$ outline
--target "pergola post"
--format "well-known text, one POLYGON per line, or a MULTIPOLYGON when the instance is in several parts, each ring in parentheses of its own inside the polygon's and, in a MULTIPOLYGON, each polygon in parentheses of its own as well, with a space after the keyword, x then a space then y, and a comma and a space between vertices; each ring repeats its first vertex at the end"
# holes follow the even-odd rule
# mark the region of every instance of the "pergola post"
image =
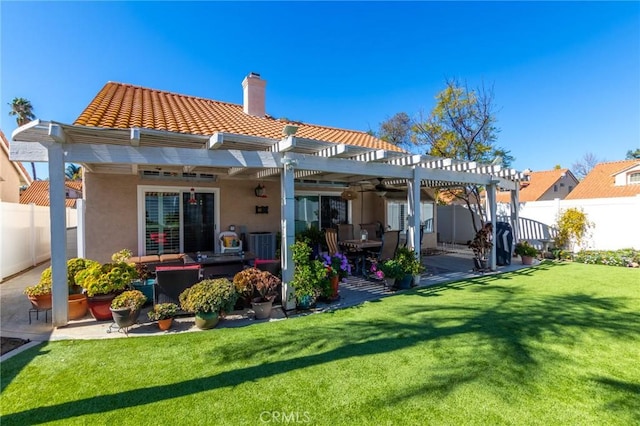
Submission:
POLYGON ((514 244, 518 242, 521 234, 519 227, 519 181, 514 190, 509 191, 511 196, 510 203, 510 216, 512 227, 513 238, 514 244))
POLYGON ((421 251, 420 230, 421 223, 420 206, 421 197, 420 190, 421 178, 420 167, 415 167, 413 173, 413 179, 407 179, 407 185, 408 227, 407 246, 415 251, 419 260, 421 251))
POLYGON ((48 148, 50 199, 51 249, 52 285, 52 322, 55 327, 65 326, 68 322, 68 292, 66 256, 67 248, 65 200, 64 152, 61 144, 57 143, 52 145, 48 148))
POLYGON ((293 279, 294 268, 293 255, 291 248, 295 241, 295 190, 294 188, 295 162, 285 156, 283 158, 284 167, 283 167, 280 180, 282 201, 281 206, 281 231, 282 235, 281 246, 282 286, 282 295, 283 307, 287 310, 294 309, 296 305, 295 299, 293 295, 293 287, 289 284, 293 279))
POLYGON ((86 212, 85 201, 84 199, 77 199, 76 202, 77 228, 77 258, 86 258, 86 252, 85 233, 86 235, 85 220, 86 212))
POLYGON ((491 248, 490 261, 489 265, 491 270, 496 270, 497 263, 496 250, 496 243, 497 215, 496 192, 496 183, 492 180, 490 184, 487 187, 487 196, 489 212, 490 221, 492 225, 492 231, 491 240, 494 243, 491 248))

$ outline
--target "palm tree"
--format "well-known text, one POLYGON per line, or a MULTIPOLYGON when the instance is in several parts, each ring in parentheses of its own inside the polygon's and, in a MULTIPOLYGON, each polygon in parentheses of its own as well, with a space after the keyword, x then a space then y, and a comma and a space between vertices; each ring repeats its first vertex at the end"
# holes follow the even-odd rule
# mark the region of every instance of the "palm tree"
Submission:
MULTIPOLYGON (((36 118, 33 112, 33 108, 29 100, 22 98, 14 98, 12 102, 7 105, 11 106, 10 116, 16 116, 16 122, 19 127, 23 125, 28 123, 36 118)), ((30 162, 33 176, 33 180, 36 180, 36 173, 35 162, 30 162)))
POLYGON ((65 171, 65 175, 68 180, 76 181, 78 180, 82 180, 82 172, 81 167, 76 165, 72 163, 68 164, 65 171))

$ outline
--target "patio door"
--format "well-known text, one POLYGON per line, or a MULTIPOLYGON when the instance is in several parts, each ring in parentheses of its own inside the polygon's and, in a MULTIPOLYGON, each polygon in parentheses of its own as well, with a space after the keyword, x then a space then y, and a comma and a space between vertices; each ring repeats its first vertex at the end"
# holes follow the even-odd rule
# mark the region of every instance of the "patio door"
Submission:
POLYGON ((192 194, 191 188, 140 186, 138 190, 139 232, 139 253, 146 254, 154 254, 177 253, 201 251, 215 251, 215 236, 219 214, 217 203, 218 189, 195 189, 192 194))

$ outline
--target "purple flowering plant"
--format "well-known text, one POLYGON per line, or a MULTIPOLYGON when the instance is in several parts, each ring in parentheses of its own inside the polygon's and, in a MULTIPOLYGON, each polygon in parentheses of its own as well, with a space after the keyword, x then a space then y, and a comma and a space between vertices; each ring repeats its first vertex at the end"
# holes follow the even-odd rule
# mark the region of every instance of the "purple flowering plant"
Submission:
POLYGON ((344 279, 351 274, 351 267, 346 256, 341 253, 336 253, 332 255, 323 255, 322 257, 324 265, 327 267, 328 276, 330 277, 339 276, 340 279, 344 279))
POLYGON ((377 261, 373 260, 371 264, 370 272, 371 272, 373 278, 380 280, 384 279, 385 277, 384 273, 378 266, 377 261))

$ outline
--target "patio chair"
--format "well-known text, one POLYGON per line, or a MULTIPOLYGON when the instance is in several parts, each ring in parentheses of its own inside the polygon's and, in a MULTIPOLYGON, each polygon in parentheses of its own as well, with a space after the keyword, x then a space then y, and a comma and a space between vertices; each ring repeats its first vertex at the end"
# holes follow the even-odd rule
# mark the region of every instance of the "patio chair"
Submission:
POLYGON ((368 235, 368 239, 373 240, 380 240, 380 233, 379 229, 380 227, 378 223, 364 223, 366 224, 361 224, 359 225, 361 230, 366 230, 368 235))
POLYGON ((243 251, 243 246, 242 241, 239 237, 237 233, 232 231, 224 231, 219 234, 220 248, 220 253, 235 253, 243 251))
POLYGON ((193 265, 173 266, 160 266, 156 267, 156 281, 154 294, 154 304, 163 303, 175 303, 180 305, 179 296, 185 289, 195 284, 201 280, 201 266, 197 264, 193 265))
POLYGON ((338 233, 336 229, 330 228, 325 229, 325 237, 328 249, 329 255, 333 255, 338 252, 338 233))
POLYGON ((353 240, 354 238, 354 228, 353 224, 338 224, 338 232, 337 230, 338 235, 337 237, 338 241, 353 240))

